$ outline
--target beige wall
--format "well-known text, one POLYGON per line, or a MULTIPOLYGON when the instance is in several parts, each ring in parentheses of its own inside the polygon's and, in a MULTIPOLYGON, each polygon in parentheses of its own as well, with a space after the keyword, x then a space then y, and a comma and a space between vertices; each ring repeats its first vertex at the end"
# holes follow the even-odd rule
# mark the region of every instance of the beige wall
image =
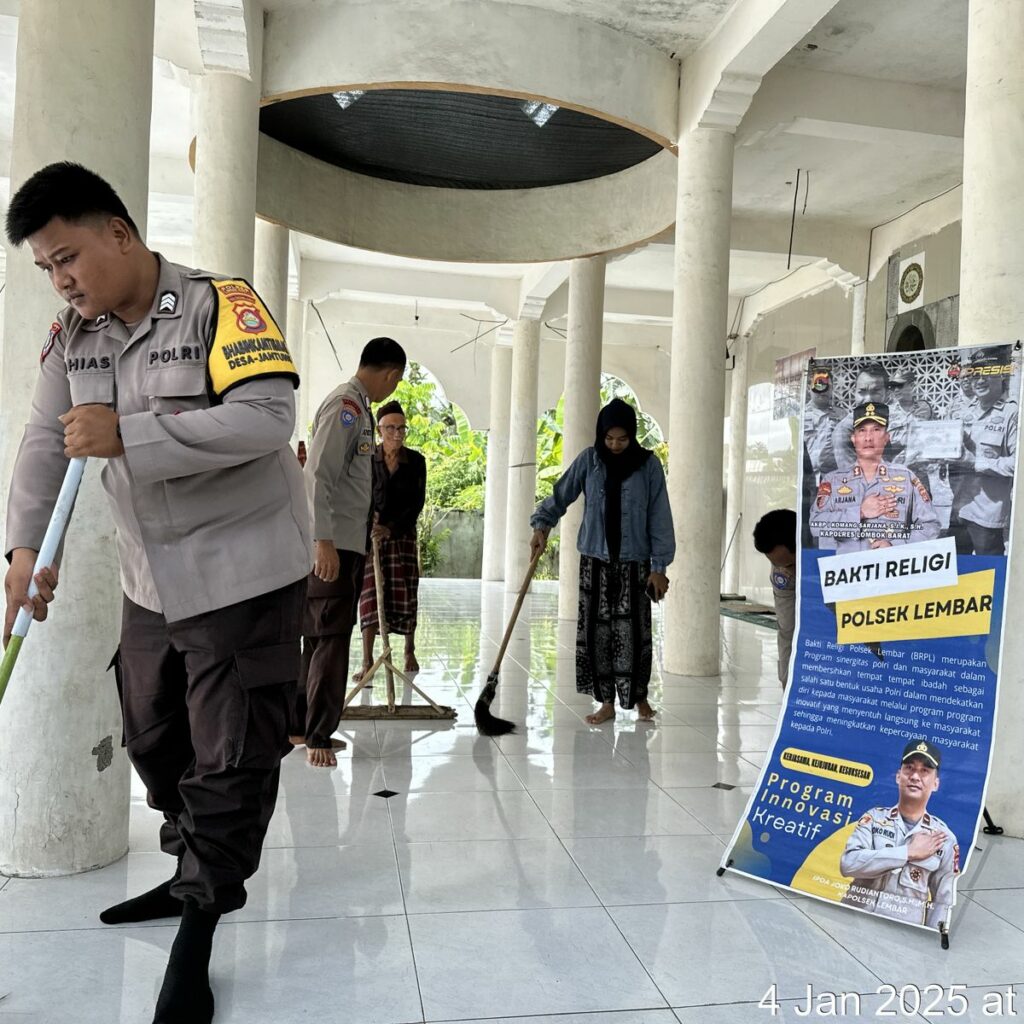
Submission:
MULTIPOLYGON (((734 543, 741 546, 740 591, 756 599, 771 602, 765 558, 753 550, 751 534, 756 521, 770 508, 787 507, 796 508, 796 484, 800 446, 797 418, 772 420, 773 378, 776 359, 811 348, 821 357, 849 354, 853 299, 836 286, 807 298, 787 305, 765 316, 757 325, 749 341, 747 456, 742 521, 734 543)), ((729 523, 726 532, 731 533, 735 524, 729 523)))
MULTIPOLYGON (((900 246, 899 252, 905 257, 921 252, 925 253, 925 280, 923 300, 926 305, 957 294, 959 290, 961 231, 961 224, 955 221, 934 234, 908 242, 900 246)), ((866 338, 866 352, 884 352, 886 327, 887 261, 868 284, 866 338)))

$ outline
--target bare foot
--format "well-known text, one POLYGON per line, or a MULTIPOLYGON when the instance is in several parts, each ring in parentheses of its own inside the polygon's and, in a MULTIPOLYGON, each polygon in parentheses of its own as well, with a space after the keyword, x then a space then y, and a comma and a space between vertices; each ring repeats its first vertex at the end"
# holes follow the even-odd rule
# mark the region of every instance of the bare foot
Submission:
MULTIPOLYGON (((306 740, 304 736, 289 736, 289 742, 294 746, 305 746, 306 740)), ((331 742, 333 749, 338 750, 346 749, 347 745, 346 741, 336 738, 332 738, 331 742)))
POLYGON ((615 710, 613 704, 602 704, 598 711, 585 716, 585 721, 590 724, 594 725, 598 725, 615 717, 615 710))
POLYGON ((332 768, 337 766, 337 760, 333 750, 325 748, 307 748, 307 763, 312 766, 317 767, 328 767, 332 768))
POLYGON ((646 700, 638 702, 637 706, 638 714, 638 720, 643 721, 653 721, 657 712, 646 700))
POLYGON ((360 682, 371 667, 371 663, 364 663, 361 668, 354 673, 351 678, 355 682, 360 682))
POLYGON ((414 654, 406 654, 404 662, 404 671, 407 673, 414 673, 420 671, 420 666, 414 654))

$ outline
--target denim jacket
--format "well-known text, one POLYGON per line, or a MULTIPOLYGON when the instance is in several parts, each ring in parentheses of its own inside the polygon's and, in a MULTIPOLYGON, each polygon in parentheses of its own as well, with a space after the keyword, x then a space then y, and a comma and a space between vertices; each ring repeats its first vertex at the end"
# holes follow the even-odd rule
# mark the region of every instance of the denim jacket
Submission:
MULTIPOLYGON (((652 571, 664 573, 675 556, 675 538, 664 473, 658 458, 653 456, 622 483, 622 535, 620 561, 650 561, 652 571)), ((582 492, 585 497, 585 510, 577 541, 579 553, 605 561, 609 560, 604 515, 606 470, 593 447, 581 452, 555 485, 552 496, 540 503, 531 519, 533 529, 552 529, 582 492)))

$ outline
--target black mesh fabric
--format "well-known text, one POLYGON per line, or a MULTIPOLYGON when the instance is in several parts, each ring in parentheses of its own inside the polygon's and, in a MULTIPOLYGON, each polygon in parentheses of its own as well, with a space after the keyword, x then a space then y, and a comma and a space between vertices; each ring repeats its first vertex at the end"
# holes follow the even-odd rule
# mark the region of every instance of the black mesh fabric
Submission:
POLYGON ((521 99, 468 93, 415 90, 370 90, 346 109, 342 109, 330 93, 288 100, 262 108, 259 129, 280 142, 333 165, 377 178, 427 186, 476 189, 520 189, 564 184, 597 178, 623 170, 655 155, 662 147, 640 134, 581 112, 560 108, 544 127, 537 127, 523 109, 521 99))

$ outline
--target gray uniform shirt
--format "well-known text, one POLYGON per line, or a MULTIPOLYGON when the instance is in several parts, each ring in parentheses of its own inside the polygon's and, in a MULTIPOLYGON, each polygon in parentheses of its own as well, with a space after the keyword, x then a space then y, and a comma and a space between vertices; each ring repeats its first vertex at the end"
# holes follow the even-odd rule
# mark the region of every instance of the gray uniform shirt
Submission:
POLYGON ((955 837, 940 818, 926 813, 917 823, 906 823, 897 807, 874 807, 862 817, 851 836, 840 859, 840 869, 843 875, 853 879, 841 902, 897 920, 936 928, 947 917, 953 902, 955 877, 959 872, 959 848, 955 837), (912 837, 920 831, 942 831, 949 836, 937 853, 922 861, 908 862, 908 845, 912 837))
MULTIPOLYGON (((117 410, 125 455, 102 461, 102 483, 108 495, 115 526, 123 589, 130 600, 173 621, 233 604, 294 582, 309 573, 311 554, 300 467, 289 445, 295 417, 294 373, 279 334, 260 302, 224 304, 226 317, 237 313, 244 342, 231 333, 232 344, 259 350, 271 328, 278 338, 264 358, 218 347, 220 303, 211 274, 176 266, 160 258, 159 281, 152 308, 130 335, 122 321, 109 315, 86 321, 69 307, 58 314, 44 347, 30 415, 13 471, 8 505, 6 553, 19 546, 38 550, 67 466, 60 417, 74 405, 105 404, 117 410), (209 373, 214 357, 224 362, 218 378, 224 386, 219 395, 209 373)), ((247 287, 240 285, 233 293, 242 297, 247 287)))
POLYGON ((370 410, 369 396, 359 379, 355 377, 335 389, 322 403, 313 421, 313 433, 304 473, 314 540, 332 540, 337 548, 365 555, 372 500, 372 465, 374 420, 370 410))
POLYGON ((1015 403, 1000 399, 987 412, 976 402, 971 418, 964 421, 965 443, 965 460, 959 464, 963 471, 956 475, 956 487, 953 503, 953 514, 984 527, 999 529, 1009 524, 1013 480, 1016 464, 1018 409, 1015 403))
POLYGON ((874 479, 869 482, 859 465, 826 474, 819 486, 817 496, 811 506, 809 524, 812 536, 835 538, 837 554, 868 550, 874 540, 885 540, 894 546, 937 538, 940 525, 926 488, 907 466, 882 462, 878 465, 874 479), (871 494, 892 495, 897 503, 893 515, 866 519, 861 519, 861 502, 871 494))
POLYGON ((788 673, 795 627, 796 605, 796 578, 778 569, 773 568, 770 574, 778 632, 778 678, 784 688, 788 680, 788 673))
POLYGON ((816 476, 835 470, 837 465, 833 449, 834 444, 833 437, 837 422, 842 418, 841 412, 833 408, 819 409, 809 404, 804 415, 803 433, 807 454, 814 472, 816 476))

